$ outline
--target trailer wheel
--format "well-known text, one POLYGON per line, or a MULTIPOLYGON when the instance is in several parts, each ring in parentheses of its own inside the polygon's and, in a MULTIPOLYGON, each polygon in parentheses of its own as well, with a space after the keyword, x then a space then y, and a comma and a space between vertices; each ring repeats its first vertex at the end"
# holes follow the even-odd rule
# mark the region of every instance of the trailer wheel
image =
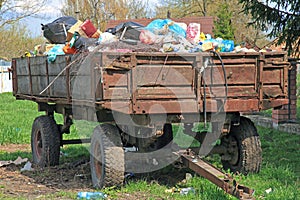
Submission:
POLYGON ((33 126, 32 124, 31 143, 31 148, 32 152, 33 162, 34 163, 42 167, 58 165, 59 163, 60 147, 60 134, 57 125, 55 121, 52 117, 48 116, 38 116, 34 121, 33 126))
POLYGON ((227 151, 226 156, 222 155, 222 160, 223 168, 226 170, 230 169, 234 173, 238 172, 243 174, 254 173, 258 173, 260 169, 262 160, 262 154, 261 145, 258 133, 256 128, 251 120, 245 117, 241 117, 239 126, 232 126, 230 133, 226 136, 222 138, 222 144, 227 147, 227 151))
POLYGON ((122 185, 124 180, 125 165, 124 162, 124 151, 119 131, 115 126, 108 124, 103 124, 97 126, 94 130, 91 140, 90 159, 91 174, 93 186, 97 188, 101 188, 105 187, 122 185))

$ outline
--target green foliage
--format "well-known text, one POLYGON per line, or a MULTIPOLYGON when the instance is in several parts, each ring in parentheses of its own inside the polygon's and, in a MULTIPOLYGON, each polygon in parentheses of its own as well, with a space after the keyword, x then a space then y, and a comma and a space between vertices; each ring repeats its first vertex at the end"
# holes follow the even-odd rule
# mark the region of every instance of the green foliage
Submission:
POLYGON ((32 155, 31 156, 31 152, 17 151, 18 152, 7 153, 9 152, 0 151, 0 160, 15 160, 20 156, 22 158, 26 158, 31 159, 32 155))
POLYGON ((40 37, 34 38, 31 37, 30 32, 25 27, 21 25, 15 24, 6 29, 0 28, 0 46, 6 48, 0 48, 0 58, 5 58, 3 59, 11 60, 12 58, 19 57, 23 55, 27 52, 33 51, 35 46, 39 44, 41 44, 45 41, 44 39, 40 37))
POLYGON ((253 18, 252 24, 258 28, 264 31, 268 31, 270 37, 278 37, 278 44, 282 44, 285 43, 288 51, 291 56, 294 52, 299 57, 300 45, 300 1, 288 0, 278 0, 260 1, 256 0, 252 1, 244 0, 239 0, 243 5, 244 10, 246 14, 251 14, 253 18))
POLYGON ((233 15, 231 10, 229 10, 229 5, 226 3, 222 4, 221 4, 219 9, 216 14, 217 14, 217 20, 215 20, 214 25, 214 35, 216 38, 218 37, 229 40, 234 40, 234 29, 231 22, 232 16, 233 15))
POLYGON ((0 145, 10 143, 18 144, 25 143, 30 143, 31 128, 33 121, 37 116, 42 115, 37 110, 37 104, 33 102, 29 101, 17 101, 13 95, 12 97, 12 93, 2 93, 0 96, 0 145))

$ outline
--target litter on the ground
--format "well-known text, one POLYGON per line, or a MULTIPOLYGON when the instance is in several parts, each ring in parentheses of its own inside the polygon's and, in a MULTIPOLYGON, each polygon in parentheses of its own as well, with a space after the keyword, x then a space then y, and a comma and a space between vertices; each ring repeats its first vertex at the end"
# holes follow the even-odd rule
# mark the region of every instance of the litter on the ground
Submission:
POLYGON ((13 160, 5 161, 0 161, 0 167, 7 166, 11 164, 18 165, 22 164, 23 163, 28 161, 28 158, 24 158, 24 159, 19 156, 18 157, 16 160, 12 161, 13 160))
POLYGON ((21 168, 20 172, 21 170, 21 172, 26 171, 32 171, 33 170, 32 165, 30 161, 26 161, 28 162, 23 166, 25 167, 21 168))
POLYGON ((107 198, 107 195, 101 192, 78 192, 77 197, 77 199, 84 199, 88 200, 93 199, 103 199, 107 198))
POLYGON ((264 191, 268 194, 272 192, 272 188, 270 188, 264 191))
POLYGON ((194 188, 192 187, 186 187, 188 188, 184 188, 180 189, 180 194, 182 195, 195 194, 196 193, 194 188))

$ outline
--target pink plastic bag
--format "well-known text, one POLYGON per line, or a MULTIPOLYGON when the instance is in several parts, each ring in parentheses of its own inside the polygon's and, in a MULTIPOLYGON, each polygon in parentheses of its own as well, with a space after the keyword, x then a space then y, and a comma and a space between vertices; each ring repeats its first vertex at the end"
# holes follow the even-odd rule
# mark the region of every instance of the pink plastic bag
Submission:
POLYGON ((193 43, 198 43, 200 39, 200 24, 198 23, 190 23, 187 28, 187 40, 188 40, 193 43))

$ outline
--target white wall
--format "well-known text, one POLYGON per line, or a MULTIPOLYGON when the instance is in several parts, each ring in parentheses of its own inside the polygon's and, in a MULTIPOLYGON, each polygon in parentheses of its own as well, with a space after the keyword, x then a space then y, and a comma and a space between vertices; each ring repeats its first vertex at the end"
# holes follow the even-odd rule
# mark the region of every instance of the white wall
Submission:
POLYGON ((12 80, 13 79, 9 80, 9 76, 8 67, 6 66, 0 66, 0 93, 7 92, 12 92, 12 80))

